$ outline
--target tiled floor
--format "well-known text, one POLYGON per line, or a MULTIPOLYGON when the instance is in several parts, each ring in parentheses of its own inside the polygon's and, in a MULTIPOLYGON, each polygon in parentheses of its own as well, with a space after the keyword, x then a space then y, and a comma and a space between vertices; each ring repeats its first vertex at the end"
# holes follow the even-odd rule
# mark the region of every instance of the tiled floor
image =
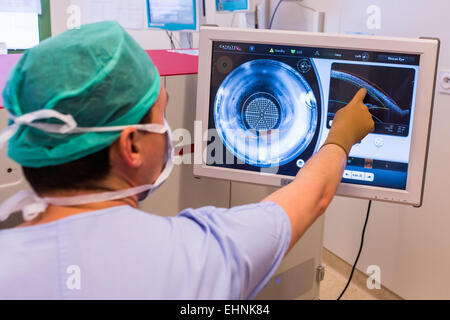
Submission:
MULTIPOLYGON (((348 277, 344 277, 341 273, 332 267, 324 263, 322 264, 325 268, 325 276, 324 281, 321 282, 320 293, 320 300, 336 300, 344 288, 348 280, 348 277)), ((352 281, 343 297, 340 299, 345 300, 377 300, 376 297, 368 293, 352 281)))
MULTIPOLYGON (((351 266, 324 248, 322 260, 322 264, 325 268, 325 277, 320 286, 320 300, 336 300, 342 291, 344 289, 351 271, 351 266)), ((402 299, 383 287, 379 290, 369 290, 366 285, 367 277, 366 275, 359 271, 355 271, 352 281, 343 297, 340 299, 345 300, 396 300, 402 299)))

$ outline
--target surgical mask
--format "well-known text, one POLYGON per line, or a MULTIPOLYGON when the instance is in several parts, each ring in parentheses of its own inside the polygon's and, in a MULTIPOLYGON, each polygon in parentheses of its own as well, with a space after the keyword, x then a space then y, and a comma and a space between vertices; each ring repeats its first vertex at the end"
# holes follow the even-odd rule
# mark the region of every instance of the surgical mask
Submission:
POLYGON ((25 190, 21 191, 1 204, 0 209, 0 222, 6 220, 12 213, 21 211, 25 221, 31 221, 47 209, 48 205, 65 206, 72 206, 123 199, 134 195, 138 195, 138 200, 142 200, 155 191, 165 182, 170 175, 173 168, 174 148, 172 142, 172 135, 170 127, 165 119, 164 125, 154 124, 141 124, 124 126, 104 127, 78 127, 76 122, 71 115, 64 115, 54 110, 40 110, 19 117, 9 116, 14 123, 0 133, 0 147, 15 134, 21 125, 27 125, 43 131, 54 133, 67 134, 94 132, 104 132, 121 131, 127 128, 136 128, 137 130, 162 134, 166 134, 166 144, 164 169, 154 183, 123 190, 68 197, 49 197, 41 198, 37 194, 30 190, 25 190), (33 123, 37 120, 54 118, 63 122, 64 124, 33 123))

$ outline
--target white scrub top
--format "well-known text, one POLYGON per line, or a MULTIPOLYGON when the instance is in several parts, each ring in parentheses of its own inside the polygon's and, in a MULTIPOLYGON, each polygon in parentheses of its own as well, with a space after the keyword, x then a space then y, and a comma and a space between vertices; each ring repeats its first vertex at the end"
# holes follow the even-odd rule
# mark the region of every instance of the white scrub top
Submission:
POLYGON ((185 210, 175 217, 160 217, 126 206, 117 207, 76 215, 43 225, 0 231, 0 300, 7 299, 252 299, 264 287, 279 265, 289 246, 291 234, 290 222, 284 210, 275 203, 267 202, 228 209, 209 207, 185 210))

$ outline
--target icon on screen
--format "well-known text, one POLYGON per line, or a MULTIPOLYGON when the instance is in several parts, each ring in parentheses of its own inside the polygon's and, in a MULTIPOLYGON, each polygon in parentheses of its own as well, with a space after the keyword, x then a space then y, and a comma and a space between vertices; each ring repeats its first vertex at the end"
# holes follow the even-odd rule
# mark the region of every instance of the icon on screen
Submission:
POLYGON ((374 142, 375 146, 378 148, 379 148, 383 147, 384 143, 384 139, 380 137, 377 137, 374 142))
POLYGON ((309 59, 303 59, 298 62, 297 67, 300 72, 304 74, 308 73, 312 68, 312 65, 309 59))
POLYGON ((303 168, 305 164, 305 161, 303 159, 299 159, 297 162, 297 164, 296 162, 298 168, 303 168))
POLYGON ((365 52, 362 54, 362 60, 364 61, 368 61, 370 57, 369 53, 365 52))

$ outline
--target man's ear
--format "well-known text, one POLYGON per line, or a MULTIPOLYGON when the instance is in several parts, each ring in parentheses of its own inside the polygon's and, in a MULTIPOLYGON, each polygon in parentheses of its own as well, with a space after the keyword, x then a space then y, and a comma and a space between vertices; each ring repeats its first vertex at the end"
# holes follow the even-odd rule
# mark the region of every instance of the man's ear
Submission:
POLYGON ((112 152, 114 153, 112 156, 114 159, 129 167, 136 168, 142 165, 142 161, 139 145, 137 141, 138 134, 136 128, 127 128, 122 131, 121 135, 117 141, 113 145, 112 152))

